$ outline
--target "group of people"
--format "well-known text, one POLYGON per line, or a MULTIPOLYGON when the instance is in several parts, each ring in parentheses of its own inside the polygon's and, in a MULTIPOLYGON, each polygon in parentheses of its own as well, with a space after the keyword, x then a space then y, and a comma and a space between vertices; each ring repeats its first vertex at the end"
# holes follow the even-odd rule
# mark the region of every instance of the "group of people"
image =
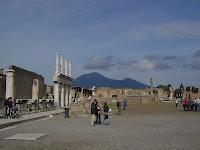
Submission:
POLYGON ((6 99, 4 103, 4 114, 5 118, 17 118, 18 116, 17 112, 18 110, 18 109, 15 102, 14 102, 12 97, 10 97, 6 99))
MULTIPOLYGON (((125 98, 122 103, 123 103, 123 110, 126 110, 127 106, 127 100, 125 98)), ((118 99, 117 101, 117 104, 118 112, 121 112, 121 103, 118 99)))
MULTIPOLYGON (((103 125, 104 124, 109 125, 109 121, 108 114, 110 109, 107 102, 104 102, 103 111, 98 102, 96 99, 94 99, 91 105, 91 125, 94 126, 92 125, 102 124, 101 117, 102 111, 104 115, 103 125)), ((121 111, 121 103, 118 99, 116 105, 117 107, 119 115, 121 111)), ((122 101, 123 105, 122 103, 123 110, 126 110, 127 106, 127 100, 125 99, 122 101)))
MULTIPOLYGON (((184 98, 182 102, 182 104, 184 111, 191 111, 200 112, 200 99, 194 99, 188 98, 184 98)), ((180 102, 177 98, 176 100, 176 107, 178 107, 178 105, 180 102)))
MULTIPOLYGON (((102 124, 101 119, 101 115, 102 111, 100 106, 97 100, 95 98, 91 105, 91 116, 92 114, 91 119, 91 125, 93 126, 98 124, 102 124)), ((109 125, 108 115, 109 109, 107 102, 105 102, 103 107, 104 117, 103 123, 107 125, 109 125)))

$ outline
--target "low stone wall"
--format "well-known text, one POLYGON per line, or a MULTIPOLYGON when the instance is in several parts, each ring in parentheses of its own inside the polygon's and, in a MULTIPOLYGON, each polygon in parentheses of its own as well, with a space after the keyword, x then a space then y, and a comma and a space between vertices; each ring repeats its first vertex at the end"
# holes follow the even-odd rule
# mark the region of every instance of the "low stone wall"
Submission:
MULTIPOLYGON (((73 117, 77 117, 81 114, 90 114, 91 108, 91 103, 94 101, 90 100, 79 100, 81 101, 72 102, 70 108, 70 116, 73 117)), ((156 97, 150 96, 129 96, 127 97, 126 98, 128 103, 127 105, 131 104, 142 103, 153 103, 157 101, 161 101, 156 97)), ((118 114, 117 104, 117 100, 119 100, 115 98, 109 98, 107 99, 103 99, 99 100, 99 104, 102 109, 102 113, 103 111, 104 102, 107 102, 109 107, 112 111, 111 114, 118 114)), ((121 110, 123 107, 123 99, 119 99, 120 101, 121 105, 121 110)))
POLYGON ((21 113, 28 113, 40 111, 50 110, 55 108, 54 104, 54 100, 50 99, 41 99, 37 100, 27 99, 17 99, 16 102, 16 106, 18 107, 18 111, 21 113))

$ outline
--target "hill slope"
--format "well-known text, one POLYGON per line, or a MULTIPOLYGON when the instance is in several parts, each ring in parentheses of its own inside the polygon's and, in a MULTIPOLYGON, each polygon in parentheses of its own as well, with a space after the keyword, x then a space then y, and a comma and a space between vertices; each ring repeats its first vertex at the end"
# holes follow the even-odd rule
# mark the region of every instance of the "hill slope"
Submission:
POLYGON ((144 84, 129 78, 125 78, 124 80, 116 80, 107 78, 98 73, 94 72, 93 73, 87 74, 85 74, 81 76, 74 80, 73 81, 73 85, 75 86, 79 86, 83 87, 90 88, 93 86, 99 87, 103 87, 120 88, 143 88, 148 87, 148 86, 144 84))

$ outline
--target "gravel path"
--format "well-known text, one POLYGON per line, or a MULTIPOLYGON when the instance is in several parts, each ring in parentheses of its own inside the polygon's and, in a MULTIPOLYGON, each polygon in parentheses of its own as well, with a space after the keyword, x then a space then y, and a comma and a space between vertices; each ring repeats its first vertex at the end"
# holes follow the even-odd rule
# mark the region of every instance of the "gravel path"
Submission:
POLYGON ((64 118, 64 114, 58 115, 53 118, 47 118, 17 125, 9 129, 0 130, 0 149, 4 150, 21 150, 25 149, 32 150, 59 150, 63 149, 68 150, 103 150, 101 149, 110 150, 157 150, 155 149, 164 150, 181 150, 185 149, 196 150, 200 150, 200 113, 188 112, 180 112, 175 109, 173 104, 163 104, 160 103, 156 104, 145 104, 129 105, 128 110, 120 115, 114 115, 110 116, 111 125, 105 125, 89 126, 90 119, 89 116, 84 115, 77 118, 72 118, 68 119, 64 118), (13 140, 4 140, 7 137, 18 133, 45 133, 45 136, 35 141, 13 140))

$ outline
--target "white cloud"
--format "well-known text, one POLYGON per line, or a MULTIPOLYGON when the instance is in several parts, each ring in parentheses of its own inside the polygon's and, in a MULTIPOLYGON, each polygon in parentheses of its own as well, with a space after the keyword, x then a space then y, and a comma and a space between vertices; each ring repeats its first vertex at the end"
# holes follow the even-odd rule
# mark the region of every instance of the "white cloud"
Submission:
POLYGON ((143 60, 142 60, 135 64, 134 67, 135 69, 143 71, 152 70, 156 69, 155 68, 155 64, 151 61, 147 60, 149 59, 145 59, 143 60))
POLYGON ((96 69, 103 70, 108 70, 115 65, 114 62, 114 57, 111 55, 107 55, 109 56, 101 57, 96 57, 92 56, 88 58, 87 62, 83 67, 88 70, 92 70, 96 69))

